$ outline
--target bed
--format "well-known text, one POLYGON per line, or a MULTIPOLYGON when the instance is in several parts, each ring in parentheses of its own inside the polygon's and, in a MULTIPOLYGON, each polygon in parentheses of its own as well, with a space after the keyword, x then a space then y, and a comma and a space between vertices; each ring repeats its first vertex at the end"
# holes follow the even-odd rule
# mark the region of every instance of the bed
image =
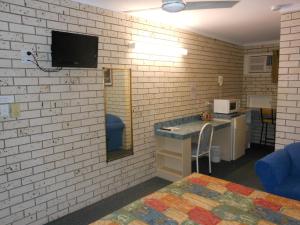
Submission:
POLYGON ((134 202, 120 209, 89 225, 141 225, 150 224, 161 225, 159 224, 174 225, 178 224, 187 225, 194 225, 198 224, 205 225, 236 225, 240 224, 259 225, 271 225, 273 224, 300 225, 300 202, 277 196, 260 191, 234 183, 201 174, 195 173, 189 176, 145 197, 134 202))

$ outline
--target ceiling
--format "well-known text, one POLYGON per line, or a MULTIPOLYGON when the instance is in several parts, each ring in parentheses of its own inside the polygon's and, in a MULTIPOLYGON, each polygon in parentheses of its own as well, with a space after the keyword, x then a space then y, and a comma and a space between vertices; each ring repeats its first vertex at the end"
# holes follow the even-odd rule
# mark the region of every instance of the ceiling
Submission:
MULTIPOLYGON (((189 11, 185 11, 177 13, 169 13, 165 12, 160 9, 130 13, 132 15, 164 23, 169 24, 201 34, 222 40, 237 44, 244 45, 279 40, 280 30, 280 13, 271 11, 271 6, 275 5, 291 3, 299 3, 299 0, 239 0, 241 1, 232 8, 224 9, 210 9, 189 11)), ((161 4, 161 0, 108 0, 74 0, 76 1, 97 6, 115 11, 125 11, 138 9, 159 7, 161 4)), ((191 2, 196 0, 186 0, 191 2)))

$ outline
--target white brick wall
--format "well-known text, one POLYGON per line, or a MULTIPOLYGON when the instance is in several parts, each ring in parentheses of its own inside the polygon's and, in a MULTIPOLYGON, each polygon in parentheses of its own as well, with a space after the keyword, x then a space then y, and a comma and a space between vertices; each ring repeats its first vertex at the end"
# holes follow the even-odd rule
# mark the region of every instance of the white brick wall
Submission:
POLYGON ((33 224, 43 224, 75 211, 120 191, 153 177, 155 173, 154 162, 153 124, 159 121, 198 113, 208 108, 205 102, 219 96, 240 98, 242 90, 243 49, 238 46, 211 39, 185 31, 102 9, 84 5, 68 0, 53 1, 39 0, 0 0, 0 21, 2 25, 0 31, 0 95, 13 95, 16 102, 21 103, 21 118, 0 121, 0 208, 0 225, 33 224), (100 70, 88 69, 65 69, 58 73, 45 73, 38 70, 32 65, 23 65, 20 60, 19 51, 24 47, 32 49, 37 52, 42 65, 51 66, 50 58, 51 29, 99 35, 99 67, 132 68, 133 127, 134 155, 117 161, 106 163, 103 93, 103 75, 100 70), (128 47, 129 41, 135 41, 144 37, 150 37, 179 43, 189 51, 188 55, 183 57, 156 56, 134 53, 128 47), (224 75, 224 85, 221 92, 217 84, 218 75, 224 75))
MULTIPOLYGON (((243 95, 242 102, 245 107, 247 103, 247 97, 250 95, 263 95, 272 96, 272 104, 276 109, 277 99, 277 83, 273 83, 272 81, 272 77, 271 73, 257 73, 245 74, 244 72, 243 79, 243 95)), ((244 53, 245 55, 249 54, 253 54, 257 55, 261 54, 272 53, 273 50, 278 50, 279 46, 278 42, 273 44, 267 44, 251 46, 248 46, 244 48, 244 53)))
MULTIPOLYGON (((272 107, 276 108, 277 102, 277 89, 278 84, 272 82, 272 76, 271 72, 267 73, 252 73, 246 74, 244 71, 243 80, 243 86, 242 105, 247 107, 247 100, 248 96, 252 95, 256 95, 271 96, 272 98, 272 107)), ((246 55, 253 54, 257 55, 261 54, 272 53, 273 50, 279 50, 279 43, 274 43, 272 44, 266 44, 260 45, 248 46, 244 48, 244 54, 246 55)), ((260 113, 261 112, 253 110, 252 112, 251 133, 251 143, 260 143, 261 128, 260 113)), ((268 129, 268 137, 275 137, 275 126, 269 124, 268 129)))
POLYGON ((276 149, 279 149, 290 143, 296 142, 300 140, 299 105, 299 92, 300 83, 299 85, 300 75, 300 11, 296 12, 281 15, 281 31, 280 54, 279 76, 277 110, 279 112, 276 129, 276 149))

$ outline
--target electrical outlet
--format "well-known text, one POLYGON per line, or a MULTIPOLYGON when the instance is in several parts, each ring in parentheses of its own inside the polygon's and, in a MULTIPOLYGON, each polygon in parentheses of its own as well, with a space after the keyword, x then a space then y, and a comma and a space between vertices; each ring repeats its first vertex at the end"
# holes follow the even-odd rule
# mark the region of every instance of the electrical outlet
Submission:
POLYGON ((32 64, 32 61, 34 61, 34 59, 32 55, 33 54, 28 54, 28 52, 32 52, 30 53, 34 52, 30 49, 22 49, 21 52, 21 62, 25 64, 32 64))
POLYGON ((224 78, 223 76, 218 76, 218 84, 219 86, 223 86, 224 78))

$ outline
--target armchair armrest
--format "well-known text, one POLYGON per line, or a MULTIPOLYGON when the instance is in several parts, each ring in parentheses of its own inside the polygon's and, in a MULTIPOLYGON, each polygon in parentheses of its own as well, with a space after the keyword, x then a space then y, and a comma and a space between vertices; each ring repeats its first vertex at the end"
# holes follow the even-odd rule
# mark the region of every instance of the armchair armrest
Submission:
POLYGON ((300 142, 296 143, 290 144, 285 147, 285 150, 289 155, 291 162, 291 167, 290 165, 291 173, 291 174, 295 176, 299 176, 300 174, 300 142))
POLYGON ((290 159, 288 153, 284 150, 280 150, 272 153, 257 161, 255 167, 257 176, 258 175, 260 179, 260 180, 264 187, 267 192, 269 192, 273 193, 273 189, 280 184, 281 184, 284 179, 289 175, 290 171, 290 159))

